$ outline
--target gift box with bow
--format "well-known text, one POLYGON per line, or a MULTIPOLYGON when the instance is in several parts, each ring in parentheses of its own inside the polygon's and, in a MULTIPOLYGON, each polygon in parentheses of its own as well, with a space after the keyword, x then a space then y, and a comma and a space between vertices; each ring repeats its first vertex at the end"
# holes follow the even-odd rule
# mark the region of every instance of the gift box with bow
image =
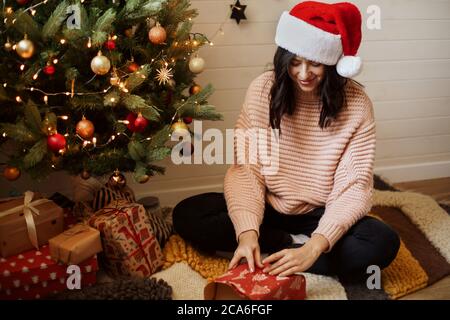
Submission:
POLYGON ((146 277, 152 274, 162 266, 163 262, 163 258, 162 251, 149 222, 145 209, 142 205, 121 200, 110 202, 108 206, 96 212, 89 220, 89 225, 99 230, 101 235, 103 250, 101 256, 106 270, 110 275, 117 276, 131 276, 146 277))
POLYGON ((14 199, 0 203, 0 255, 4 258, 29 250, 33 248, 38 249, 42 245, 47 243, 49 239, 64 231, 63 230, 63 209, 58 206, 51 200, 40 198, 31 191, 26 191, 23 198, 14 199))
POLYGON ((296 275, 285 277, 270 275, 262 271, 263 269, 258 268, 252 273, 248 268, 246 263, 240 265, 215 279, 207 284, 204 289, 204 294, 205 300, 235 300, 239 299, 258 300, 302 300, 306 298, 306 283, 304 275, 296 275))

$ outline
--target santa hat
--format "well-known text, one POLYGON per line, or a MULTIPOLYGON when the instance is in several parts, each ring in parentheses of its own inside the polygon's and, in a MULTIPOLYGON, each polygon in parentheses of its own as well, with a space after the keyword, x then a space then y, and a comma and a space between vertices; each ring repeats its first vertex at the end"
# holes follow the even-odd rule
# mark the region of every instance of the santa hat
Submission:
POLYGON ((362 18, 359 9, 353 4, 345 2, 330 4, 313 1, 306 1, 298 4, 292 8, 290 12, 286 11, 282 13, 277 27, 275 41, 277 45, 297 55, 306 59, 328 65, 336 65, 337 72, 342 76, 350 78, 356 76, 361 71, 362 65, 361 59, 356 55, 361 42, 361 28, 362 18))

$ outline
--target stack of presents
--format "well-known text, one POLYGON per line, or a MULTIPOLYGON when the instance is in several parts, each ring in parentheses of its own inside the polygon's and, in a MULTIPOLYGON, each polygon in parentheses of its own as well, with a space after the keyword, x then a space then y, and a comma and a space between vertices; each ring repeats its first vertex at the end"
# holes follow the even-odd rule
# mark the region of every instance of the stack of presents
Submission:
POLYGON ((0 199, 0 300, 11 299, 37 299, 48 298, 70 288, 69 284, 75 271, 79 273, 81 287, 91 286, 96 283, 99 264, 110 277, 148 277, 158 270, 163 264, 161 237, 166 236, 155 230, 154 223, 154 213, 135 201, 133 193, 124 194, 105 185, 98 193, 91 203, 74 203, 57 193, 48 199, 28 190, 23 197, 0 199), (78 266, 74 269, 68 266, 78 266))

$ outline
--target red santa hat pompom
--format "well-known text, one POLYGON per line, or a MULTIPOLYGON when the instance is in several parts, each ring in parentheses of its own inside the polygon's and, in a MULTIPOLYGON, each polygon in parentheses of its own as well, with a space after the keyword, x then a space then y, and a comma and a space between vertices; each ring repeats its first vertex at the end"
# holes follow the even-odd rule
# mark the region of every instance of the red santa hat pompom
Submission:
POLYGON ((330 4, 313 1, 306 1, 298 4, 292 8, 290 12, 283 12, 278 23, 275 40, 277 45, 297 55, 309 60, 314 61, 328 65, 336 65, 337 72, 344 77, 350 78, 359 74, 362 68, 362 62, 360 57, 356 56, 362 37, 361 29, 362 19, 359 9, 353 4, 345 2, 330 4))

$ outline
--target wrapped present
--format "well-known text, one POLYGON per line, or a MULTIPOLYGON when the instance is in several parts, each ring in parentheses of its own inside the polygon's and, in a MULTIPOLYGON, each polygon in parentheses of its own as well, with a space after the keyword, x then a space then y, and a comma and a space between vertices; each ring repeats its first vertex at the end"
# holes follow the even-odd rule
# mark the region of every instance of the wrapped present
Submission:
MULTIPOLYGON (((52 294, 61 292, 67 289, 67 278, 71 275, 67 273, 68 265, 56 262, 50 257, 49 245, 44 245, 38 250, 30 250, 26 252, 6 258, 0 258, 0 300, 33 299, 45 298, 52 294)), ((98 265, 96 256, 92 256, 78 265, 81 271, 81 287, 94 284, 96 281, 96 274, 98 269, 98 265)))
POLYGON ((296 275, 285 277, 273 276, 263 272, 263 269, 257 268, 254 273, 250 272, 247 264, 242 264, 222 275, 207 284, 204 289, 204 296, 206 300, 234 300, 238 299, 259 300, 302 300, 306 298, 306 283, 304 275, 296 275))
POLYGON ((145 209, 142 205, 135 203, 129 203, 125 200, 119 200, 111 203, 106 207, 96 212, 89 220, 89 225, 100 231, 103 247, 102 257, 104 258, 105 268, 109 274, 119 276, 125 275, 132 276, 146 277, 154 273, 163 263, 163 258, 162 251, 149 222, 145 209))
POLYGON ((0 203, 0 255, 5 258, 34 248, 38 249, 42 245, 47 243, 49 239, 64 231, 63 230, 63 209, 58 206, 52 201, 42 198, 38 198, 32 191, 26 191, 24 197, 0 203))
POLYGON ((49 240, 50 253, 53 259, 67 264, 77 264, 96 254, 97 253, 102 251, 102 248, 99 231, 84 224, 78 224, 55 237, 49 240))

